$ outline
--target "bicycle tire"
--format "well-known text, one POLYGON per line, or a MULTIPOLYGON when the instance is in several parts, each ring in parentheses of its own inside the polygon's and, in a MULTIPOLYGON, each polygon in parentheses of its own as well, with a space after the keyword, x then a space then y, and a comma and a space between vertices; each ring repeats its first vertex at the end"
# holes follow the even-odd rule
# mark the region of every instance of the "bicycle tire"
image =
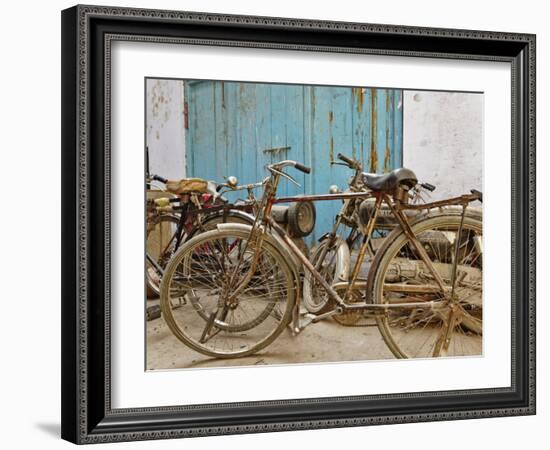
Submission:
MULTIPOLYGON (((172 236, 169 238, 173 241, 172 237, 176 230, 180 219, 177 216, 168 214, 154 215, 147 223, 146 244, 147 251, 150 256, 155 258, 156 263, 161 267, 164 268, 168 262, 169 256, 162 255, 159 253, 166 253, 166 248, 162 238, 163 223, 173 225, 172 236), (156 236, 159 223, 160 227, 161 239, 156 236), (156 249, 150 248, 156 246, 160 247, 156 249)), ((160 293, 160 284, 162 276, 156 271, 148 261, 146 261, 146 280, 147 298, 156 298, 160 293)))
MULTIPOLYGON (((330 248, 326 248, 331 244, 330 238, 324 239, 316 248, 313 252, 310 258, 311 262, 329 284, 330 285, 338 281, 338 275, 336 272, 337 263, 339 256, 339 246, 345 244, 341 238, 336 237, 330 248), (322 256, 324 261, 319 261, 322 256)), ((304 306, 310 313, 317 314, 321 314, 328 311, 334 307, 334 302, 330 299, 328 295, 309 271, 305 269, 302 293, 302 302, 304 306)))
MULTIPOLYGON (((461 322, 453 326, 453 346, 444 356, 457 356, 478 355, 482 353, 482 250, 474 250, 478 241, 482 244, 482 222, 467 216, 464 221, 460 244, 461 252, 457 266, 461 273, 466 273, 466 280, 455 291, 459 303, 458 314, 461 322), (465 264, 471 260, 471 265, 465 264)), ((414 312, 397 314, 397 309, 388 308, 383 316, 376 319, 379 330, 385 342, 396 358, 439 356, 438 344, 443 336, 442 331, 447 319, 451 320, 450 309, 445 309, 444 305, 449 294, 445 294, 431 294, 431 298, 437 302, 438 310, 426 308, 419 308, 414 312), (420 356, 420 351, 426 353, 420 356)), ((389 304, 397 294, 392 293, 392 277, 396 277, 396 266, 391 266, 401 260, 412 261, 418 268, 425 264, 405 254, 413 247, 406 235, 400 228, 392 231, 376 254, 369 275, 367 285, 367 302, 378 304, 389 304)), ((447 233, 447 239, 456 238, 461 219, 460 215, 431 215, 412 224, 411 228, 422 243, 422 236, 432 231, 447 233)), ((450 250, 434 249, 430 258, 446 285, 450 284, 449 269, 452 265, 450 250)), ((412 301, 430 299, 430 295, 416 293, 412 301)), ((430 274, 416 274, 426 283, 430 274)), ((401 293, 402 297, 396 299, 396 303, 402 302, 409 297, 401 293)))
MULTIPOLYGON (((191 231, 182 235, 181 243, 183 243, 192 237, 202 232, 212 230, 219 223, 225 223, 229 222, 234 223, 252 224, 254 221, 254 217, 240 211, 234 210, 230 210, 223 213, 219 212, 209 213, 207 209, 199 216, 199 224, 195 225, 191 231)), ((146 276, 147 298, 153 298, 158 297, 160 293, 160 282, 162 277, 158 275, 157 271, 153 268, 149 262, 146 262, 146 276)), ((156 225, 157 223, 165 221, 170 222, 177 228, 179 221, 179 217, 167 214, 154 216, 152 223, 156 225)), ((156 260, 162 268, 165 268, 170 258, 175 251, 175 249, 169 251, 165 257, 156 260)), ((147 236, 149 242, 149 225, 147 236)))
POLYGON ((220 358, 232 358, 248 356, 257 352, 271 343, 283 330, 290 321, 296 298, 295 273, 269 236, 262 242, 261 253, 262 262, 257 267, 258 279, 264 269, 261 265, 265 260, 265 277, 259 281, 252 277, 241 290, 233 313, 228 312, 227 297, 231 297, 233 286, 229 280, 236 274, 240 276, 238 263, 226 271, 211 272, 204 262, 200 260, 201 255, 209 256, 208 250, 226 248, 221 261, 215 255, 211 259, 217 268, 226 268, 232 261, 230 253, 237 249, 234 256, 244 252, 240 264, 244 264, 246 252, 255 250, 254 243, 248 240, 250 234, 248 230, 213 230, 202 233, 190 239, 175 254, 166 269, 161 285, 161 306, 163 318, 174 335, 182 342, 194 350, 208 356, 220 358), (259 306, 262 316, 257 318, 257 325, 251 328, 241 329, 231 328, 227 314, 231 313, 236 319, 239 307, 259 306), (191 299, 202 292, 202 305, 213 305, 207 321, 196 322, 195 308, 191 299), (266 316, 263 304, 265 300, 275 305, 266 316), (241 247, 228 247, 223 245, 233 238, 241 247), (173 296, 185 300, 183 305, 173 304, 173 296), (215 346, 223 336, 227 339, 227 343, 220 343, 221 348, 215 346), (272 279, 271 290, 266 283, 272 279), (216 333, 208 334, 213 327, 216 333), (249 344, 249 338, 256 340, 249 344), (251 336, 260 334, 259 338, 251 336), (202 266, 206 270, 198 270, 202 266))

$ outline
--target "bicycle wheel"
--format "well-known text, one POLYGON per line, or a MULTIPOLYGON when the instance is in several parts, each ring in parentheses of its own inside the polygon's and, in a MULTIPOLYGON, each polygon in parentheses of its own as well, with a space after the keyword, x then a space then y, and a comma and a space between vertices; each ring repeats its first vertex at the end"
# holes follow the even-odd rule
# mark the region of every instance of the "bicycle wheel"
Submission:
MULTIPOLYGON (((147 228, 146 249, 148 254, 161 268, 165 268, 174 251, 176 239, 174 237, 178 226, 179 218, 172 215, 163 214, 154 216, 147 222, 147 228)), ((160 284, 162 276, 154 266, 147 260, 146 263, 146 281, 148 297, 155 297, 159 295, 160 291, 160 284)))
POLYGON ((247 356, 256 352, 268 345, 279 335, 290 320, 296 294, 293 270, 267 236, 259 249, 256 238, 251 239, 248 230, 214 230, 199 234, 184 244, 176 253, 166 268, 161 287, 161 306, 163 316, 170 329, 178 339, 193 349, 208 356, 227 358, 247 356))
POLYGON ((441 291, 434 275, 420 256, 419 252, 402 230, 394 230, 377 253, 370 272, 367 287, 368 302, 389 305, 383 315, 376 319, 383 338, 394 355, 399 358, 422 358, 438 356, 461 356, 482 355, 482 223, 470 217, 466 217, 459 237, 461 217, 456 215, 442 215, 424 219, 414 224, 412 228, 446 289, 441 291), (452 290, 452 274, 457 238, 459 247, 456 265, 455 286, 452 290), (392 304, 426 303, 426 306, 391 308, 392 304))
MULTIPOLYGON (((164 214, 154 216, 147 225, 147 252, 163 270, 175 251, 176 240, 175 235, 179 221, 178 217, 171 215, 164 214)), ((198 224, 189 233, 185 232, 181 239, 181 243, 185 242, 189 238, 202 232, 214 229, 219 223, 237 223, 252 224, 255 219, 244 214, 237 214, 230 210, 225 216, 217 213, 210 214, 207 212, 202 216, 198 224)), ((148 297, 157 297, 160 293, 160 284, 162 276, 154 266, 148 260, 146 264, 147 288, 148 297)))
MULTIPOLYGON (((206 214, 199 223, 189 234, 189 239, 199 234, 208 231, 216 230, 217 225, 225 223, 232 223, 252 225, 255 217, 244 214, 240 214, 230 210, 227 214, 224 215, 216 213, 212 214, 206 214)), ((204 320, 208 320, 208 312, 200 306, 197 300, 197 304, 195 310, 204 320)), ((254 325, 254 322, 250 322, 249 325, 251 329, 254 325)), ((242 330, 244 325, 240 325, 242 330)))

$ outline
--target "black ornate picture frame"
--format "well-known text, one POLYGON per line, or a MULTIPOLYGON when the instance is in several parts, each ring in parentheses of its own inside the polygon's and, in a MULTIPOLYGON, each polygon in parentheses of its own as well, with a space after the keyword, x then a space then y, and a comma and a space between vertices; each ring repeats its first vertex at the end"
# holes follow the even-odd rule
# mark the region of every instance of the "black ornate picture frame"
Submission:
POLYGON ((524 34, 244 16, 90 6, 76 6, 62 12, 62 438, 77 443, 90 443, 353 426, 535 414, 535 35, 524 34), (512 263, 511 386, 502 388, 340 397, 129 409, 112 409, 111 402, 110 312, 111 308, 110 235, 110 147, 111 43, 119 40, 164 43, 175 43, 331 52, 507 62, 511 64, 512 206, 512 263))

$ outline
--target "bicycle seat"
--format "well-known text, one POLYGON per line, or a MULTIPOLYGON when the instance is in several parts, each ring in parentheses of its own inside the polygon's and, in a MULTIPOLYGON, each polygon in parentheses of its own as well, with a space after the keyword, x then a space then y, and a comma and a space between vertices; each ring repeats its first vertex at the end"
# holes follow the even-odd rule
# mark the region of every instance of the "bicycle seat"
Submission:
POLYGON ((169 180, 166 184, 166 190, 171 193, 181 195, 179 194, 196 193, 206 193, 208 189, 208 183, 206 180, 199 178, 185 178, 180 180, 169 180))
POLYGON ((405 168, 399 168, 385 174, 378 174, 362 173, 362 181, 368 188, 374 191, 381 191, 390 193, 394 191, 399 185, 404 184, 411 188, 417 184, 417 178, 412 170, 405 168))

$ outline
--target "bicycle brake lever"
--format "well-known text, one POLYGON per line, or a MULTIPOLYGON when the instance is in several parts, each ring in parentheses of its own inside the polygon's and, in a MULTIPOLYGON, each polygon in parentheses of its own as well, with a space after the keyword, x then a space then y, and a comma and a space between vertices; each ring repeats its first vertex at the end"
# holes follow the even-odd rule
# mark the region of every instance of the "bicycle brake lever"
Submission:
POLYGON ((291 176, 286 173, 281 171, 274 168, 271 168, 271 172, 272 171, 286 178, 297 186, 300 187, 302 186, 291 176))

